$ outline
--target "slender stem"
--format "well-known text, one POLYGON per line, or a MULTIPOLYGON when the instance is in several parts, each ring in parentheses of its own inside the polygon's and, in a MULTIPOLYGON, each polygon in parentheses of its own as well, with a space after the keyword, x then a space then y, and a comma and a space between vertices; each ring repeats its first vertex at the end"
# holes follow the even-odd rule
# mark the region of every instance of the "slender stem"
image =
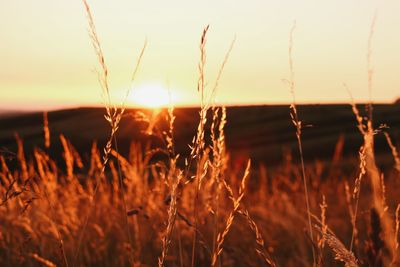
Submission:
POLYGON ((45 196, 50 208, 52 215, 53 219, 51 220, 52 222, 55 226, 60 244, 60 246, 63 257, 64 262, 66 267, 70 266, 68 264, 68 263, 65 251, 64 244, 61 234, 58 224, 54 221, 55 217, 55 211, 53 205, 52 205, 50 200, 46 189, 44 185, 44 192, 45 196))
POLYGON ((123 182, 121 169, 121 165, 119 160, 119 156, 118 145, 116 135, 114 135, 114 143, 115 149, 117 153, 116 158, 117 156, 117 164, 118 174, 122 200, 124 217, 125 221, 126 229, 128 236, 128 240, 131 247, 131 248, 130 254, 129 252, 131 264, 135 263, 132 255, 133 251, 133 246, 131 234, 130 230, 129 225, 127 210, 127 206, 125 196, 125 192, 123 182))
MULTIPOLYGON (((308 224, 311 242, 314 242, 312 227, 311 218, 311 214, 309 201, 307 181, 305 171, 303 151, 301 135, 302 125, 300 119, 299 121, 296 105, 295 91, 294 72, 292 52, 293 48, 293 36, 296 26, 296 22, 294 22, 290 32, 289 41, 289 50, 288 48, 289 56, 290 80, 288 81, 293 100, 292 99, 291 111, 292 121, 296 128, 296 134, 299 151, 301 164, 302 176, 302 180, 303 180, 306 205, 308 220, 308 224)), ((316 252, 312 243, 313 266, 316 266, 316 252)))

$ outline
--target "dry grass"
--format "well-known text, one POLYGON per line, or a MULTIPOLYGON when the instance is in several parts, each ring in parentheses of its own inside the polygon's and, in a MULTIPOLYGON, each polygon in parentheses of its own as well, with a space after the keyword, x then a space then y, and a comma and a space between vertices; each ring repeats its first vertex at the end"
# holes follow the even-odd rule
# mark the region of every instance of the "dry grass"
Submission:
MULTIPOLYGON (((226 222, 225 228, 222 232, 217 235, 217 244, 212 256, 211 266, 215 266, 217 263, 218 256, 222 253, 224 241, 232 226, 235 215, 239 208, 241 201, 243 198, 245 193, 246 181, 249 175, 250 169, 250 160, 248 163, 244 174, 242 180, 239 190, 238 196, 236 199, 232 194, 230 197, 233 202, 233 209, 230 213, 226 222)), ((232 192, 231 190, 230 193, 232 192)))
POLYGON ((50 147, 51 142, 50 139, 50 132, 48 124, 48 114, 49 113, 45 112, 43 114, 43 127, 45 143, 45 148, 49 149, 50 147))
MULTIPOLYGON (((335 259, 349 266, 398 266, 400 208, 397 195, 400 191, 399 172, 391 171, 383 175, 376 165, 374 151, 374 135, 378 133, 372 126, 372 103, 369 108, 370 116, 365 121, 354 103, 352 107, 365 142, 359 152, 359 164, 355 163, 351 174, 332 169, 337 167, 329 163, 304 162, 301 139, 302 127, 294 96, 294 72, 292 55, 293 29, 290 36, 289 55, 290 77, 289 84, 293 97, 291 112, 300 153, 299 164, 288 160, 272 170, 250 165, 238 164, 232 161, 226 147, 224 130, 227 120, 226 107, 215 107, 214 96, 234 43, 230 46, 219 71, 213 87, 207 92, 205 75, 207 26, 201 34, 198 89, 201 101, 198 127, 186 159, 176 154, 174 132, 175 113, 172 106, 149 118, 144 113, 140 115, 141 123, 148 123, 147 132, 160 141, 158 146, 133 140, 129 154, 123 155, 119 152, 116 134, 126 108, 111 106, 108 82, 108 71, 89 5, 83 0, 87 12, 90 36, 100 65, 99 79, 105 98, 105 116, 111 131, 102 154, 94 141, 88 157, 82 157, 67 137, 61 135, 59 141, 63 149, 63 162, 57 161, 49 156, 50 140, 49 124, 46 113, 43 117, 45 148, 35 148, 31 155, 25 153, 22 139, 16 134, 18 149, 14 161, 0 154, 0 266, 7 266, 228 266, 337 266, 335 259), (318 222, 314 241, 311 216, 318 222), (313 215, 311 211, 320 209, 320 219, 313 215), (157 121, 163 118, 167 123, 158 125, 157 121)), ((368 73, 369 89, 372 90, 371 53, 370 46, 374 27, 373 23, 369 40, 368 73)), ((398 155, 393 142, 386 136, 396 163, 393 169, 398 168, 398 155)), ((146 46, 146 42, 139 55, 133 75, 134 79, 146 46)), ((340 161, 336 151, 335 162, 340 161)), ((337 143, 338 150, 344 144, 337 143)))
POLYGON ((332 234, 325 232, 326 233, 322 233, 325 241, 332 250, 334 251, 335 255, 335 259, 344 263, 346 267, 358 267, 357 259, 355 257, 352 252, 348 251, 345 247, 340 240, 338 240, 336 236, 332 234))
MULTIPOLYGON (((127 242, 126 229, 121 208, 123 204, 120 195, 119 177, 116 164, 117 152, 112 149, 109 167, 103 174, 100 153, 94 144, 89 160, 84 160, 82 171, 74 163, 72 176, 63 163, 58 165, 42 149, 35 150, 33 160, 20 149, 21 159, 26 158, 25 163, 14 169, 3 158, 0 173, 2 203, 0 207, 0 259, 2 266, 35 266, 32 253, 59 266, 73 262, 82 225, 86 221, 84 216, 89 210, 97 177, 101 180, 96 203, 86 229, 86 238, 82 240, 80 256, 74 266, 124 266, 130 262, 130 253, 134 256, 136 265, 186 266, 191 264, 193 231, 197 232, 196 266, 207 266, 212 264, 224 266, 249 266, 253 265, 288 266, 308 266, 312 264, 308 260, 311 252, 308 235, 303 232, 307 219, 303 203, 304 193, 301 186, 302 174, 294 168, 288 172, 285 164, 268 174, 271 179, 270 188, 261 183, 256 168, 251 169, 245 196, 243 188, 238 195, 236 188, 242 188, 238 174, 229 159, 228 152, 223 149, 223 138, 216 133, 216 144, 220 139, 221 152, 209 153, 210 168, 203 178, 199 192, 198 223, 194 228, 193 201, 197 188, 196 183, 185 183, 185 169, 176 165, 173 157, 162 160, 152 160, 145 145, 133 144, 129 157, 118 155, 126 193, 129 225, 132 236, 132 246, 127 242), (29 181, 23 181, 25 164, 29 181), (65 250, 65 261, 60 245, 60 236, 65 250)), ((324 194, 325 198, 321 205, 321 218, 347 244, 351 242, 354 222, 344 211, 346 205, 345 182, 356 183, 354 177, 359 171, 355 164, 354 175, 343 177, 321 177, 314 173, 315 166, 311 164, 305 169, 313 180, 310 202, 316 210, 324 194)), ((381 236, 379 228, 374 232, 369 232, 370 218, 365 212, 371 207, 370 185, 368 180, 362 180, 357 221, 357 241, 353 249, 361 265, 369 262, 368 251, 364 244, 369 243, 372 236, 381 236)), ((393 224, 392 243, 396 241, 396 224, 398 229, 398 215, 396 195, 399 189, 397 171, 385 176, 387 212, 397 218, 397 223, 393 224)), ((332 255, 327 250, 322 255, 321 266, 335 266, 332 255)), ((353 201, 353 193, 349 188, 349 197, 353 201)), ((323 165, 322 169, 329 170, 330 165, 323 165)), ((390 262, 397 262, 394 256, 389 258, 390 262)), ((197 173, 193 168, 190 173, 197 173)))
POLYGON ((304 159, 303 153, 302 138, 301 136, 302 132, 302 123, 299 117, 297 110, 296 104, 295 89, 295 85, 294 68, 292 52, 293 52, 293 38, 294 32, 296 28, 296 22, 294 22, 289 36, 289 47, 288 51, 289 57, 289 61, 290 79, 286 81, 288 82, 290 91, 292 95, 292 103, 290 107, 290 113, 292 120, 293 124, 296 129, 296 134, 299 152, 300 157, 302 177, 304 189, 304 193, 308 220, 309 236, 310 234, 313 262, 313 266, 317 265, 316 264, 316 254, 314 246, 314 242, 312 226, 311 219, 311 212, 309 200, 308 185, 307 176, 306 178, 304 159))

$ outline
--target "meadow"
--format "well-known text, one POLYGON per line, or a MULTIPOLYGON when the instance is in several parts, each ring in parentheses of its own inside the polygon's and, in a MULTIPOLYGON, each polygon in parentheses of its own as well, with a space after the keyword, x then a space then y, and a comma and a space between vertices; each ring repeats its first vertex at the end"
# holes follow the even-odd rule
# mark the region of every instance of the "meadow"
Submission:
MULTIPOLYGON (((123 106, 114 106, 109 99, 108 71, 89 6, 85 2, 90 34, 99 63, 99 81, 105 97, 104 109, 83 109, 15 116, 1 119, 0 188, 0 266, 349 266, 400 266, 399 248, 400 207, 399 202, 400 182, 399 178, 400 160, 397 150, 399 121, 398 117, 399 105, 355 105, 351 100, 347 105, 296 106, 293 62, 291 56, 292 34, 289 43, 289 65, 291 76, 286 82, 293 95, 293 103, 287 106, 265 107, 226 107, 215 105, 213 98, 230 52, 222 63, 214 85, 207 91, 205 74, 207 25, 200 37, 200 49, 198 91, 201 99, 199 108, 176 109, 172 106, 159 110, 130 110, 123 106)), ((371 91, 373 72, 368 70, 368 82, 371 91)), ((146 46, 139 53, 135 76, 146 46)))

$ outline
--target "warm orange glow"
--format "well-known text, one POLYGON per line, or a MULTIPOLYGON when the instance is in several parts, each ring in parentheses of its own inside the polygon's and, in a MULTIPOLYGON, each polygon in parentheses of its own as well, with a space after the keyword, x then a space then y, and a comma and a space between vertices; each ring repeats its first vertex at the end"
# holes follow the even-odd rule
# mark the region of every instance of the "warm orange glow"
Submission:
POLYGON ((133 89, 130 97, 130 101, 132 104, 150 108, 156 108, 166 106, 171 102, 174 103, 173 98, 170 94, 166 88, 158 84, 147 84, 133 89))
MULTIPOLYGON (((400 1, 396 0, 345 0, 327 1, 293 0, 269 1, 256 0, 244 1, 181 1, 177 0, 161 1, 143 1, 119 0, 117 5, 112 1, 100 1, 88 0, 93 12, 94 21, 109 72, 110 93, 117 106, 123 101, 136 61, 145 39, 149 41, 134 83, 139 85, 149 81, 162 84, 168 79, 179 98, 173 104, 181 106, 199 105, 199 96, 196 88, 198 79, 199 43, 203 28, 209 23, 210 28, 207 38, 205 76, 208 90, 212 86, 232 39, 236 36, 236 42, 221 77, 217 92, 220 104, 233 105, 260 104, 282 104, 291 102, 291 95, 283 79, 288 79, 289 71, 288 56, 289 34, 294 18, 298 24, 293 37, 293 59, 295 75, 296 99, 297 103, 314 103, 349 102, 348 92, 342 86, 343 82, 348 85, 356 102, 364 102, 369 100, 366 65, 367 42, 373 15, 379 10, 372 42, 372 66, 374 70, 372 96, 374 102, 392 102, 400 96, 400 76, 398 72, 400 65, 400 35, 393 32, 400 24, 400 1)), ((53 109, 81 106, 102 106, 101 91, 96 75, 91 70, 100 68, 87 31, 88 23, 85 8, 81 1, 62 1, 46 0, 36 1, 15 0, 0 2, 1 25, 0 30, 0 109, 32 110, 53 109)), ((139 93, 138 100, 133 96, 129 99, 130 105, 153 106, 168 104, 164 91, 163 96, 139 93)))

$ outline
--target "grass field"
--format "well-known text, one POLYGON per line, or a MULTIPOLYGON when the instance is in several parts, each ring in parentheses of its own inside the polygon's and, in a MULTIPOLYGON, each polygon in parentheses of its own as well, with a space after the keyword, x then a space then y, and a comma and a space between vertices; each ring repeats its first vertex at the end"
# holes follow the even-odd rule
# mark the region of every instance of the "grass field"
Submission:
MULTIPOLYGON (((290 78, 286 81, 293 96, 291 105, 271 106, 225 107, 216 105, 213 98, 234 42, 225 56, 214 85, 208 86, 205 74, 207 25, 201 33, 198 88, 200 99, 199 108, 173 108, 138 110, 112 105, 107 68, 89 5, 84 0, 92 43, 99 63, 98 77, 104 96, 104 109, 84 108, 41 113, 7 115, 0 118, 0 266, 262 266, 399 266, 400 190, 400 161, 398 150, 400 120, 398 104, 373 104, 317 105, 296 105, 294 73, 292 54, 294 26, 289 39, 289 60, 290 78)), ((370 46, 375 19, 371 26, 367 57, 368 89, 371 94, 373 73, 370 61, 370 46)), ((134 79, 146 46, 145 42, 133 74, 134 79)))
MULTIPOLYGON (((103 173, 101 148, 106 141, 107 128, 98 109, 87 109, 52 112, 48 114, 51 145, 46 149, 42 114, 22 115, 2 119, 2 125, 11 125, 2 132, 1 181, 1 266, 35 266, 40 265, 99 266, 156 265, 163 250, 165 254, 164 263, 168 266, 189 266, 193 257, 195 266, 210 265, 219 240, 218 235, 229 229, 221 245, 217 264, 224 266, 255 266, 275 264, 279 266, 312 266, 311 241, 308 232, 303 190, 294 129, 290 122, 289 107, 267 107, 228 107, 228 120, 225 131, 226 149, 214 149, 219 146, 225 147, 225 139, 211 138, 211 126, 206 127, 204 153, 189 169, 181 158, 190 158, 190 136, 196 133, 196 109, 176 109, 175 146, 181 156, 175 161, 168 151, 167 139, 159 133, 168 130, 167 109, 159 113, 153 133, 146 132, 150 123, 132 116, 139 110, 128 110, 122 121, 118 136, 122 156, 111 150, 109 163, 103 173), (130 236, 127 230, 118 172, 118 161, 121 167, 130 236), (243 199, 239 193, 248 158, 254 158, 246 181, 243 199), (99 185, 93 207, 91 203, 97 181, 99 185), (14 132, 19 132, 23 140, 15 141, 14 132), (83 234, 86 218, 90 218, 83 234), (194 240, 195 253, 191 254, 194 240), (238 206, 233 202, 241 198, 238 206)), ((309 186, 310 211, 313 215, 314 241, 322 266, 341 266, 334 260, 335 254, 325 242, 319 229, 322 219, 348 250, 351 240, 355 201, 353 192, 360 170, 357 146, 362 146, 363 136, 357 132, 357 123, 350 105, 331 106, 299 106, 299 111, 312 126, 304 131, 306 175, 309 186), (343 114, 334 116, 329 120, 329 114, 343 114)), ((353 251, 361 266, 383 266, 378 263, 392 258, 379 220, 384 214, 396 222, 396 212, 400 182, 394 159, 383 133, 378 133, 375 146, 379 156, 385 190, 385 211, 377 217, 372 200, 373 188, 367 174, 362 180, 353 251)), ((383 119, 387 124, 397 126, 398 105, 382 105, 375 108, 377 121, 383 119)), ((395 223, 391 235, 394 243, 397 236, 395 223)), ((392 127, 388 132, 395 138, 399 134, 392 127)))
MULTIPOLYGON (((293 125, 286 105, 279 106, 255 106, 227 107, 227 123, 225 127, 226 142, 231 155, 251 158, 253 162, 267 164, 271 166, 279 165, 288 153, 292 153, 296 162, 298 158, 298 150, 293 125)), ((334 154, 338 140, 343 139, 342 157, 357 158, 357 152, 364 139, 357 129, 356 120, 349 104, 336 104, 334 105, 299 105, 298 108, 305 125, 303 139, 306 161, 322 160, 329 164, 334 154)), ((97 141, 99 147, 104 146, 107 140, 109 127, 103 117, 103 108, 81 108, 49 112, 48 117, 51 140, 56 140, 49 151, 53 159, 62 160, 61 154, 63 149, 61 144, 58 140, 61 134, 65 135, 83 157, 87 159, 90 155, 89 151, 93 141, 97 141)), ((18 148, 14 138, 17 132, 24 141, 26 153, 31 154, 35 146, 44 146, 43 123, 43 113, 31 113, 0 117, 0 124, 5 126, 0 133, 0 145, 15 152, 18 148)), ((198 108, 176 108, 174 112, 176 116, 175 123, 175 138, 180 141, 175 143, 176 150, 182 157, 187 156, 189 150, 188 146, 196 132, 198 121, 198 108)), ((133 109, 128 109, 122 119, 118 135, 122 154, 127 155, 130 143, 135 142, 145 143, 151 139, 144 131, 148 125, 138 120, 134 115, 141 110, 133 109)), ((381 104, 374 107, 375 126, 377 129, 381 123, 391 127, 386 130, 394 139, 399 136, 400 119, 397 115, 400 111, 400 105, 394 104, 381 104)), ((375 151, 382 167, 389 167, 393 165, 393 160, 384 135, 380 134, 375 137, 375 151)), ((157 118, 160 127, 167 127, 165 118, 166 109, 157 118)), ((363 110, 365 106, 360 104, 358 109, 363 110)))

